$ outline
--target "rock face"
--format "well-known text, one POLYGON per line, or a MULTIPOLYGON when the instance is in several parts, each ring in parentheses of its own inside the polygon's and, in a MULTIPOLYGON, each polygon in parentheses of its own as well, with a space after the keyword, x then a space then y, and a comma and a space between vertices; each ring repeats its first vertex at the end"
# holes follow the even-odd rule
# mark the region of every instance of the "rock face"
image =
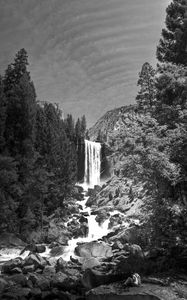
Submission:
POLYGON ((112 256, 113 255, 112 250, 112 248, 107 244, 103 242, 91 242, 89 243, 81 244, 76 247, 75 250, 76 255, 86 258, 107 258, 112 256))

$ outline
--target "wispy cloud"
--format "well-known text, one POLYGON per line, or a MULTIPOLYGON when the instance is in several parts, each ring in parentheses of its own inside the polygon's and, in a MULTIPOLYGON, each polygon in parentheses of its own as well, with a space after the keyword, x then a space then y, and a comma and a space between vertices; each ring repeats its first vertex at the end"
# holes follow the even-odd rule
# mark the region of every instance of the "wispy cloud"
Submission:
POLYGON ((137 90, 136 84, 139 70, 145 61, 155 62, 155 52, 165 15, 165 10, 168 0, 73 0, 0 0, 0 67, 1 73, 12 60, 15 54, 20 48, 25 47, 28 52, 29 56, 31 74, 36 87, 38 99, 59 102, 66 113, 71 112, 76 117, 86 113, 90 125, 108 109, 118 106, 133 103, 137 90))

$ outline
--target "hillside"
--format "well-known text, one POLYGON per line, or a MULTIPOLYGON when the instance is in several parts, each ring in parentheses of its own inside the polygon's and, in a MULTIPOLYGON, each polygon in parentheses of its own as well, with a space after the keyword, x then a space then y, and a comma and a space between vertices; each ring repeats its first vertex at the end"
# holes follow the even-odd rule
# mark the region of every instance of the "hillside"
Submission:
POLYGON ((118 108, 116 108, 105 113, 89 130, 89 136, 91 141, 97 140, 100 134, 102 137, 102 139, 106 140, 106 138, 109 132, 113 131, 120 123, 122 119, 125 114, 130 112, 134 112, 136 107, 135 105, 131 105, 127 106, 123 106, 118 108))

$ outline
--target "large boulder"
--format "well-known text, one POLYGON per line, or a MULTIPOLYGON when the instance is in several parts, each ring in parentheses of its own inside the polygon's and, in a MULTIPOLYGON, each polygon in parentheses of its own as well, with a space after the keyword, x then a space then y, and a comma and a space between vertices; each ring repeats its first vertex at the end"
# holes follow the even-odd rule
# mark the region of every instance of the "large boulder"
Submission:
POLYGON ((75 249, 75 251, 76 255, 81 257, 88 258, 93 258, 91 257, 100 258, 107 258, 112 256, 113 255, 111 246, 103 242, 88 242, 90 243, 86 243, 78 245, 75 249))
POLYGON ((2 270, 1 268, 2 273, 9 274, 13 274, 14 272, 13 270, 16 268, 21 268, 23 266, 23 262, 22 258, 19 257, 8 261, 2 265, 2 270))
POLYGON ((28 279, 32 282, 33 286, 39 288, 43 291, 51 289, 50 288, 50 280, 43 275, 39 274, 30 274, 29 278, 28 279))
POLYGON ((24 267, 26 266, 30 266, 34 265, 36 270, 38 268, 43 269, 45 269, 43 268, 47 265, 47 261, 42 257, 38 254, 31 254, 27 256, 24 261, 24 267))
POLYGON ((76 289, 80 284, 80 272, 79 272, 75 269, 69 269, 71 270, 66 270, 66 273, 62 272, 57 272, 52 278, 51 284, 53 288, 54 287, 59 288, 64 290, 67 291, 74 289, 76 289))
POLYGON ((65 247, 63 246, 55 246, 57 247, 53 247, 50 252, 50 255, 54 257, 55 256, 59 256, 63 255, 65 247))

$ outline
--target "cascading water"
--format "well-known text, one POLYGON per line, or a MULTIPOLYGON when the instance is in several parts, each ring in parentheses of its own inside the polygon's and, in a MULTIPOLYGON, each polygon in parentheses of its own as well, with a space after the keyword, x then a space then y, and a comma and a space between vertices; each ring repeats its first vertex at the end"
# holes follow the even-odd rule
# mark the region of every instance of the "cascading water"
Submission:
POLYGON ((94 187, 94 185, 99 185, 100 183, 100 179, 101 159, 101 144, 97 142, 93 142, 91 141, 85 140, 85 167, 84 180, 84 184, 90 187, 94 187))

